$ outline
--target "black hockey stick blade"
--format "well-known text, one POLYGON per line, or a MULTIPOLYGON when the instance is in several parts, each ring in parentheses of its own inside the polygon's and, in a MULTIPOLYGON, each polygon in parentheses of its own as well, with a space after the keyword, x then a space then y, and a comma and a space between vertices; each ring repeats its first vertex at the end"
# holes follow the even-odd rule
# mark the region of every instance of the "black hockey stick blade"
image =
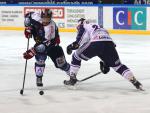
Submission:
POLYGON ((144 90, 142 86, 140 87, 139 88, 140 91, 145 91, 145 88, 144 90))
POLYGON ((78 82, 82 82, 87 80, 91 78, 100 74, 102 73, 100 72, 98 72, 90 76, 80 80, 78 80, 78 82))
POLYGON ((21 89, 20 92, 21 95, 23 95, 23 89, 21 89))

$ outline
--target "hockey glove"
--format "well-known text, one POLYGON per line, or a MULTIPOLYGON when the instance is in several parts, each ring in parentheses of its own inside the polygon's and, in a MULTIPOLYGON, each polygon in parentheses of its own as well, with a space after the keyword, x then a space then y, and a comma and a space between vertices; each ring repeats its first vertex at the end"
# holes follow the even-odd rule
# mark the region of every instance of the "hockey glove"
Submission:
POLYGON ((24 53, 23 54, 24 59, 28 59, 26 60, 33 58, 31 57, 35 56, 35 52, 34 48, 32 48, 28 50, 24 53))
POLYGON ((67 47, 67 53, 69 56, 72 52, 72 47, 73 46, 69 45, 67 47))
POLYGON ((49 46, 50 44, 56 46, 60 44, 60 38, 59 37, 55 37, 55 38, 50 40, 50 43, 49 46))
POLYGON ((104 62, 100 61, 100 69, 103 74, 107 74, 110 70, 110 66, 109 68, 104 62))
POLYGON ((55 45, 59 45, 60 43, 60 39, 61 38, 57 37, 55 39, 55 45))
POLYGON ((69 56, 72 52, 72 50, 75 50, 79 48, 79 44, 77 42, 73 42, 73 43, 67 46, 67 54, 69 54, 69 56))
POLYGON ((26 27, 24 33, 24 34, 27 39, 31 38, 32 34, 31 31, 31 27, 26 27))

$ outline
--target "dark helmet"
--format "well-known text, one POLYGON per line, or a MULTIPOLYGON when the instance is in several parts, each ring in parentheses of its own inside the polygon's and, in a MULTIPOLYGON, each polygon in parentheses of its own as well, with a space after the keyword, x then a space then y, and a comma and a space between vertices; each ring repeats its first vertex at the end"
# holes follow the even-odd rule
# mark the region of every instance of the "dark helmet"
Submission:
POLYGON ((78 23, 83 24, 83 22, 87 19, 82 18, 78 20, 78 23))
POLYGON ((51 21, 52 15, 52 11, 49 9, 43 9, 45 10, 41 12, 41 18, 50 18, 51 21))
POLYGON ((87 19, 81 18, 78 20, 78 23, 76 29, 79 31, 81 27, 83 27, 84 22, 89 22, 85 20, 87 19))

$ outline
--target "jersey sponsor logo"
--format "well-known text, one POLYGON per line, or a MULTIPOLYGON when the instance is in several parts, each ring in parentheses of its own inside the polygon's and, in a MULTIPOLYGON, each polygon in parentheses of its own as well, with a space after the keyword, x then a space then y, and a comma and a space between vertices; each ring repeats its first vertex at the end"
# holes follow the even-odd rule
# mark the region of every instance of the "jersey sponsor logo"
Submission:
POLYGON ((52 10, 53 16, 53 18, 58 19, 64 19, 64 7, 24 7, 24 14, 26 14, 30 12, 40 12, 46 8, 47 10, 47 8, 52 10))
POLYGON ((146 17, 147 15, 146 16, 147 11, 146 13, 146 8, 140 7, 125 8, 117 7, 118 8, 113 8, 113 28, 116 29, 125 29, 140 30, 146 30, 146 17))

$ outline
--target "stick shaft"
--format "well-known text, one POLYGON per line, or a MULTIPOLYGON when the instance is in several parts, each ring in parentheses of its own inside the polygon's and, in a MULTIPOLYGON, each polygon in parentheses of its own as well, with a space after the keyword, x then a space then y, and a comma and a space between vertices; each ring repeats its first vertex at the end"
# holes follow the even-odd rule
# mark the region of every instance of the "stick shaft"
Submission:
MULTIPOLYGON (((22 89, 22 94, 23 94, 25 82, 26 75, 27 65, 27 59, 26 59, 24 72, 23 82, 22 89)), ((27 47, 27 51, 29 48, 29 40, 28 38, 27 47)))
POLYGON ((100 74, 102 72, 98 72, 94 74, 83 79, 77 81, 80 82, 81 82, 89 79, 100 74))

